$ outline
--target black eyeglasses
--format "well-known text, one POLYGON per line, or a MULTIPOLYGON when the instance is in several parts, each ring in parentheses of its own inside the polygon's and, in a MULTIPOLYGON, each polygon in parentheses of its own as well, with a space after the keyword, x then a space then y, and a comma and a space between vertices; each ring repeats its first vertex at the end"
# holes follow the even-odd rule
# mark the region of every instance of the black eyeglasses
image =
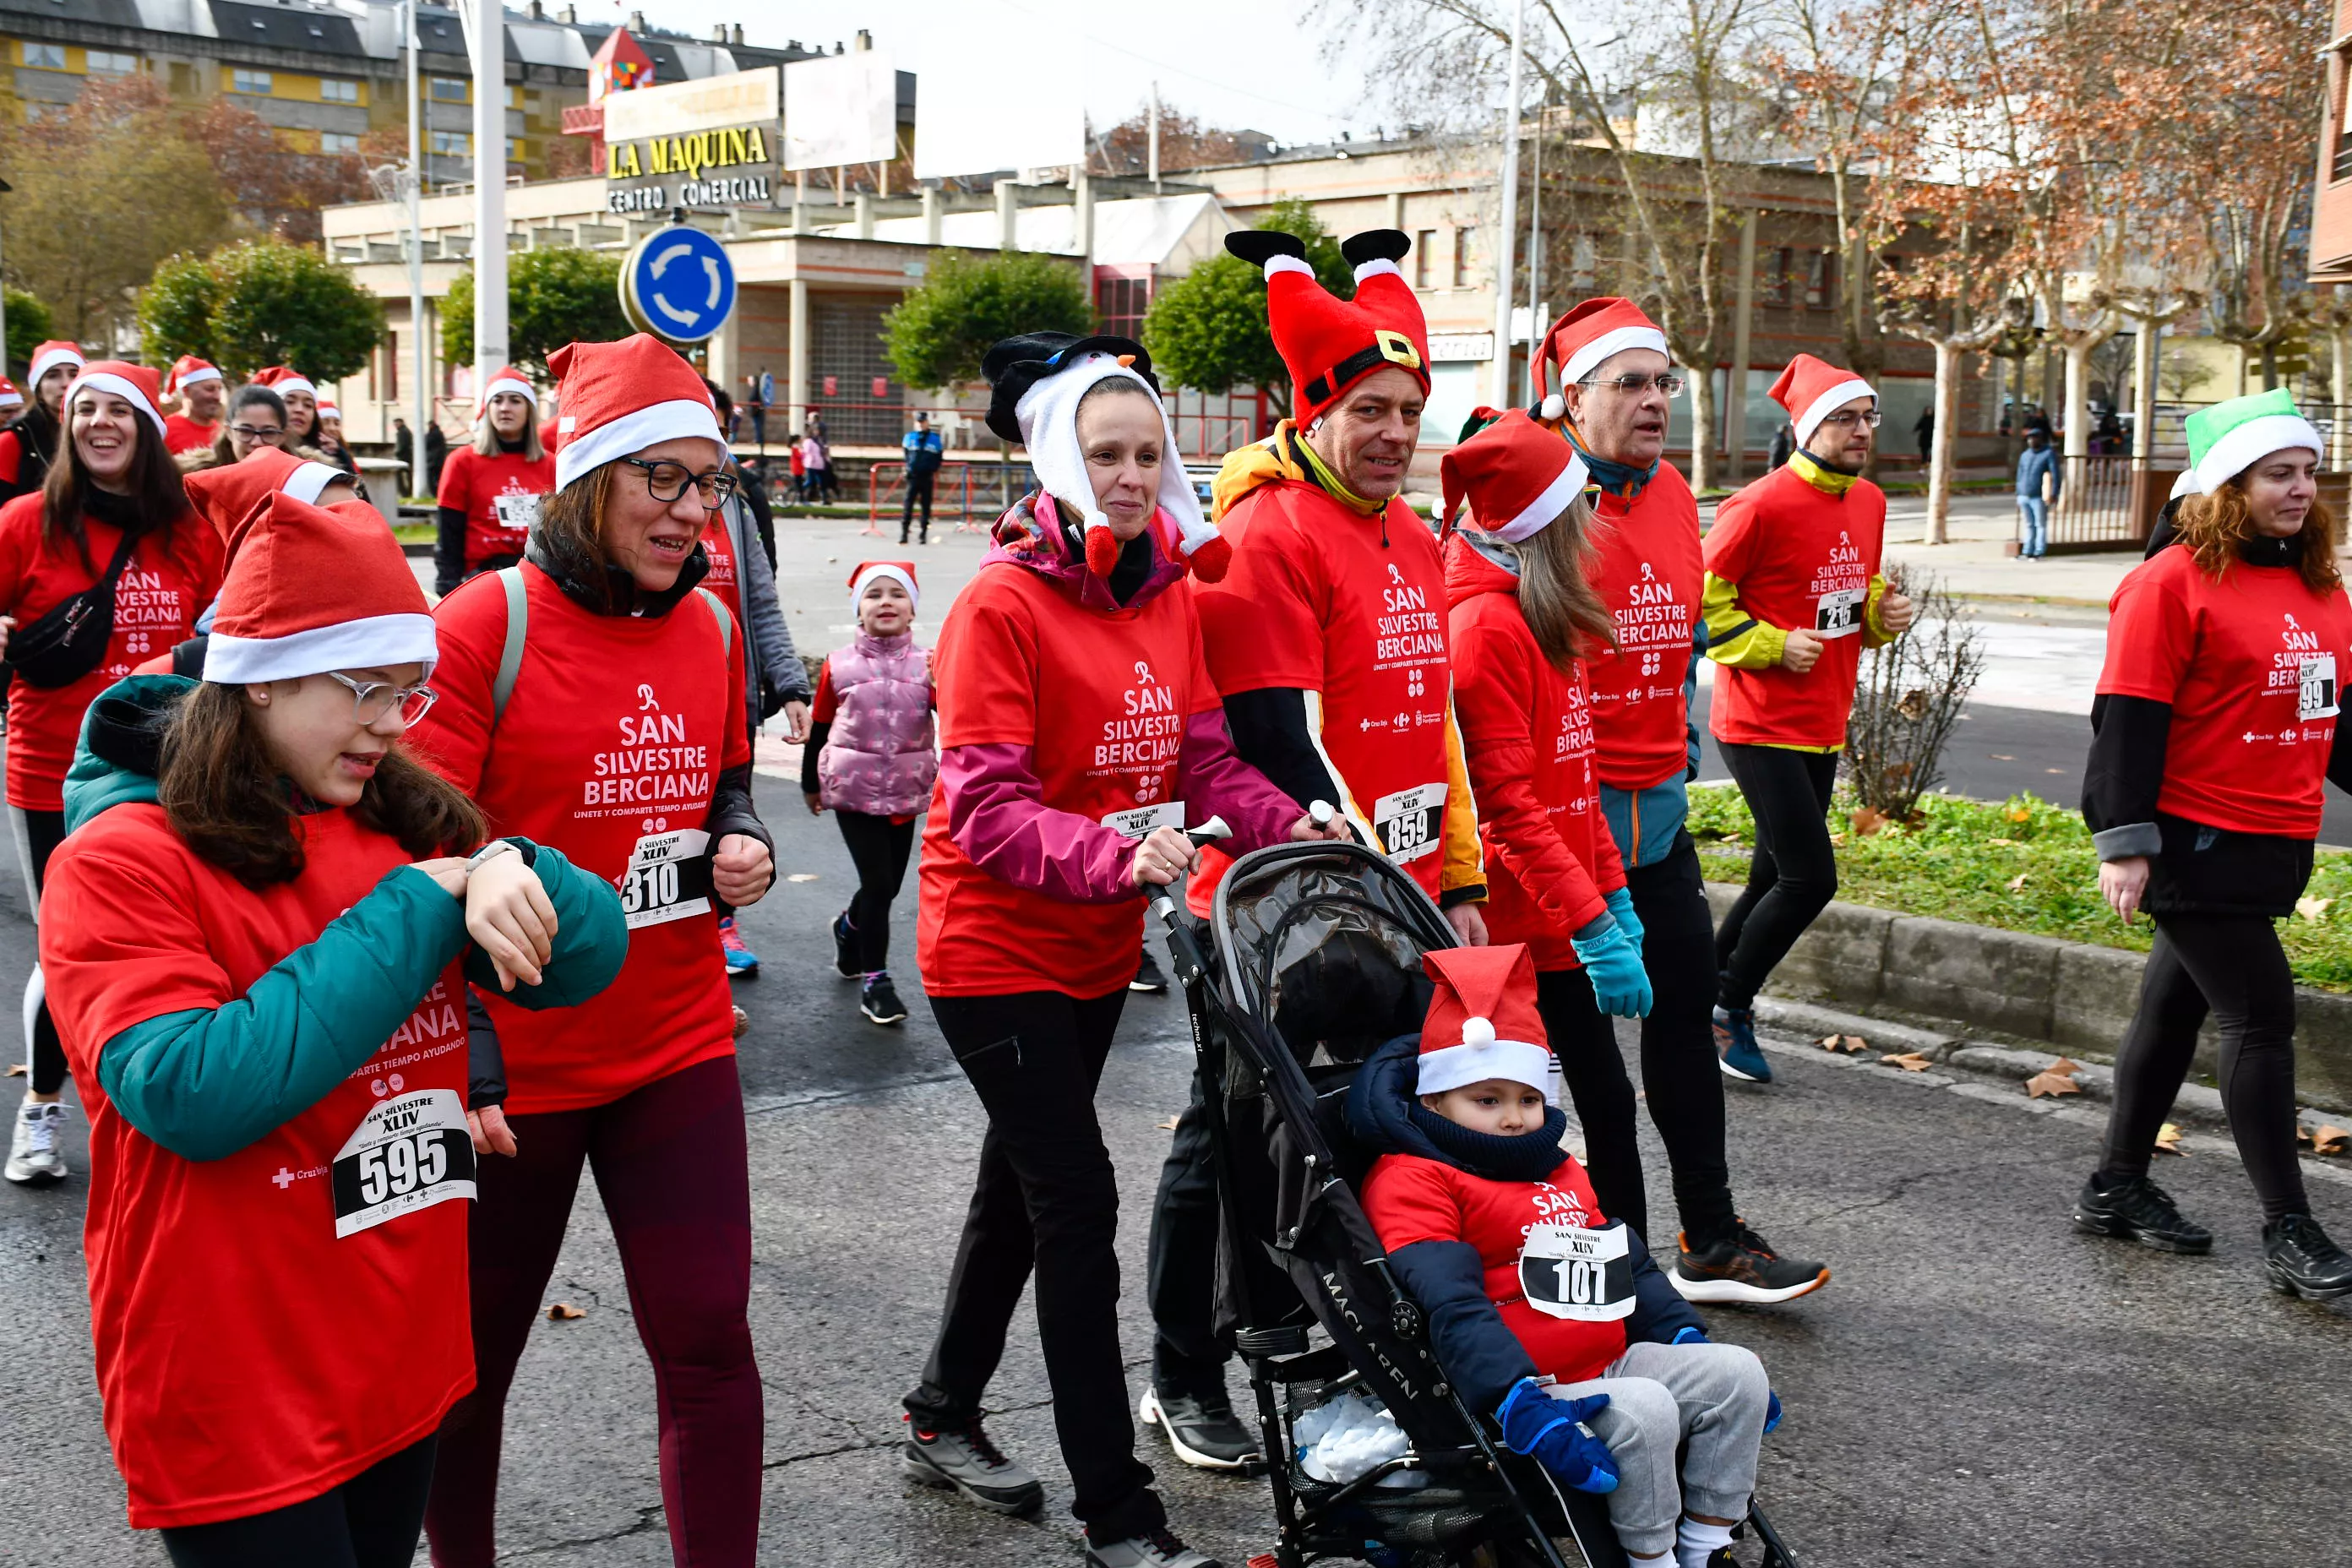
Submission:
POLYGON ((1607 386, 1629 396, 1639 396, 1654 384, 1661 394, 1670 398, 1678 395, 1685 384, 1685 378, 1680 374, 1666 373, 1654 375, 1640 374, 1628 374, 1611 378, 1588 377, 1579 384, 1587 386, 1607 386))
POLYGON ((284 434, 281 427, 257 427, 243 424, 230 426, 231 433, 241 439, 264 441, 273 440, 284 434))
POLYGON ((722 473, 697 474, 682 464, 672 461, 624 458, 619 460, 645 472, 649 496, 657 501, 675 502, 682 497, 688 485, 696 489, 706 510, 717 510, 737 495, 740 485, 734 477, 722 473))
POLYGON ((1859 423, 1867 428, 1877 428, 1882 423, 1883 416, 1878 410, 1860 412, 1838 412, 1824 416, 1820 422, 1822 426, 1842 429, 1850 429, 1859 423))

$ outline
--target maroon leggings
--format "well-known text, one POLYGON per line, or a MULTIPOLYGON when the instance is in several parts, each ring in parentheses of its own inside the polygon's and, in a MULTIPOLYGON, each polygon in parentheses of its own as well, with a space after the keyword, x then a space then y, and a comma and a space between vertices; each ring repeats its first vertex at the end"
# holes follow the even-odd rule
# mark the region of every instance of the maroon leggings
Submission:
POLYGON ((483 1156, 470 1231, 471 1313, 478 1386, 446 1416, 425 1522, 436 1568, 488 1568, 495 1557, 495 1510, 505 1400, 568 1226, 583 1161, 592 1165, 624 1266, 632 1310, 656 1373, 661 1487, 675 1561, 682 1568, 751 1568, 756 1553, 761 1483, 762 1397, 747 1319, 751 1250, 746 1135, 737 1065, 731 1055, 689 1067, 600 1108, 510 1117, 519 1149, 516 1157, 483 1156))

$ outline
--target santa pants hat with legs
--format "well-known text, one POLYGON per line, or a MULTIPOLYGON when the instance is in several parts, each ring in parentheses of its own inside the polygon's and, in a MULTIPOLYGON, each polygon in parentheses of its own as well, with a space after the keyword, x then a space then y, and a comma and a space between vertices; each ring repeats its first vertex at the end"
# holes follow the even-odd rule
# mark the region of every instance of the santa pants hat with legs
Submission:
POLYGON ((1354 269, 1354 298, 1342 301, 1323 288, 1307 259, 1304 241, 1276 229, 1230 232, 1223 240, 1228 252, 1265 268, 1270 333, 1293 384, 1293 417, 1299 430, 1307 432, 1361 380, 1383 368, 1399 368, 1412 374, 1426 396, 1431 384, 1425 317, 1399 265, 1411 249, 1410 237, 1395 229, 1358 232, 1342 241, 1341 253, 1354 269))

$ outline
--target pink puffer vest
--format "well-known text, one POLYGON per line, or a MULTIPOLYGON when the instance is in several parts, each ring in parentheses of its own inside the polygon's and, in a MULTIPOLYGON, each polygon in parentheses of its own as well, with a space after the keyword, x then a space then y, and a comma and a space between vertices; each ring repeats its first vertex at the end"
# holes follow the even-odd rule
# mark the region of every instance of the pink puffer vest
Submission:
POLYGON ((832 652, 827 662, 836 709, 818 764, 821 798, 824 806, 877 816, 908 816, 925 810, 937 775, 929 650, 915 646, 911 632, 883 639, 860 632, 850 646, 832 652))

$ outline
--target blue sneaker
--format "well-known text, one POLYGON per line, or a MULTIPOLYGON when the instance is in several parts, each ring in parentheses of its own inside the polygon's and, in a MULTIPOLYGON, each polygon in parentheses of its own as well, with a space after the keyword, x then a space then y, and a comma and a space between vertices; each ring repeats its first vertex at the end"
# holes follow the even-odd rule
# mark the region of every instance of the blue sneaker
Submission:
POLYGON ((746 945, 740 934, 735 919, 731 916, 721 919, 719 923, 719 936, 726 967, 730 976, 755 974, 760 967, 760 960, 746 945))
POLYGON ((1746 1082, 1767 1083, 1772 1081, 1772 1071, 1758 1044, 1754 1031, 1753 1009, 1730 1010, 1717 1006, 1713 1013, 1713 1034, 1724 1075, 1746 1082))
POLYGON ((835 952, 835 973, 842 979, 861 980, 864 973, 855 929, 850 923, 848 912, 845 909, 836 918, 831 929, 835 952))

